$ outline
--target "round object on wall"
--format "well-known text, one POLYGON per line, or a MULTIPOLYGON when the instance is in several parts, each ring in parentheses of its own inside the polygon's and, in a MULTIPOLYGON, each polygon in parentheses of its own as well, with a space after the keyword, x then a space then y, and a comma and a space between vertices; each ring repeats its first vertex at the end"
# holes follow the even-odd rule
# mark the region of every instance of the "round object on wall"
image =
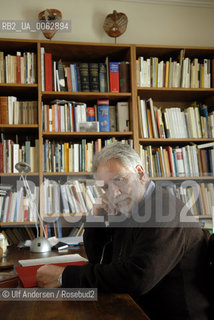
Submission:
POLYGON ((45 28, 42 27, 41 29, 44 35, 47 39, 51 39, 55 34, 57 32, 56 28, 54 31, 54 22, 60 21, 62 18, 62 14, 59 10, 55 9, 46 9, 38 14, 39 21, 44 24, 47 24, 47 27, 45 28))
POLYGON ((111 37, 118 37, 123 34, 126 30, 128 22, 128 20, 127 16, 123 13, 119 12, 119 13, 115 10, 114 9, 113 13, 107 15, 104 21, 104 23, 103 27, 105 32, 111 37))

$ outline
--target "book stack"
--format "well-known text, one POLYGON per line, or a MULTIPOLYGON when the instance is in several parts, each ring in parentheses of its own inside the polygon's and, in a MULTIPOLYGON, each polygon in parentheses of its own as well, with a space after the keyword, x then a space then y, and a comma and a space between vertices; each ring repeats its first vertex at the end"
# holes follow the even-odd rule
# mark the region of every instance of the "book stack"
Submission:
POLYGON ((39 140, 34 138, 33 142, 32 142, 28 140, 24 141, 24 143, 20 144, 18 142, 18 137, 15 141, 11 139, 5 139, 3 134, 1 134, 0 151, 0 173, 16 173, 18 172, 15 167, 15 164, 18 162, 23 161, 27 163, 31 166, 31 172, 38 172, 38 168, 39 162, 38 163, 39 147, 39 140))
POLYGON ((17 97, 13 96, 0 96, 0 106, 1 110, 0 119, 0 124, 18 125, 21 124, 38 124, 38 102, 36 101, 17 101, 17 97))
POLYGON ((32 84, 36 83, 36 62, 37 58, 35 53, 33 52, 26 52, 22 53, 19 51, 17 51, 16 55, 6 54, 2 51, 0 51, 0 83, 28 84, 32 84))
POLYGON ((13 245, 24 244, 22 243, 26 240, 33 240, 35 237, 34 229, 29 227, 24 227, 26 228, 8 228, 1 232, 4 234, 8 241, 9 245, 13 245))
POLYGON ((205 58, 200 60, 197 58, 191 59, 185 56, 185 50, 182 49, 178 58, 176 59, 171 57, 166 61, 161 60, 157 57, 150 57, 148 58, 140 56, 136 61, 137 77, 137 83, 138 87, 173 88, 211 88, 211 67, 213 60, 205 58))
POLYGON ((172 148, 171 146, 161 147, 153 147, 150 145, 144 148, 141 144, 140 149, 140 156, 143 162, 143 166, 150 177, 188 177, 211 176, 214 174, 214 148, 203 149, 199 149, 197 145, 189 145, 182 147, 178 147, 172 148))
POLYGON ((99 99, 96 105, 92 106, 87 106, 87 104, 83 102, 58 101, 50 105, 44 104, 42 106, 42 127, 43 131, 48 132, 80 132, 80 131, 84 132, 88 131, 101 132, 118 131, 120 132, 129 131, 129 105, 127 101, 121 102, 117 102, 116 105, 110 105, 109 100, 105 99, 99 99))
POLYGON ((185 185, 183 184, 179 185, 170 183, 167 187, 173 193, 186 204, 194 216, 197 216, 212 217, 212 209, 214 205, 214 187, 213 183, 205 183, 203 182, 197 183, 194 181, 188 181, 188 185, 185 181, 185 185))
POLYGON ((45 179, 43 185, 43 190, 44 198, 42 206, 42 213, 44 216, 50 217, 50 214, 61 213, 70 214, 68 213, 79 214, 86 214, 92 209, 93 205, 100 196, 104 193, 103 189, 92 180, 81 181, 75 180, 70 180, 64 184, 59 184, 54 181, 50 181, 49 179, 45 179))
POLYGON ((42 47, 40 52, 41 56, 41 77, 42 91, 58 91, 81 92, 130 92, 130 78, 129 61, 114 62, 110 61, 107 56, 104 62, 84 62, 74 63, 64 62, 60 59, 57 61, 53 60, 52 53, 45 52, 45 49, 42 47))
MULTIPOLYGON (((34 211, 29 202, 29 201, 28 197, 24 194, 24 187, 22 186, 17 191, 13 191, 11 188, 5 195, 0 195, 0 221, 5 223, 8 222, 25 222, 29 221, 32 222, 36 222, 37 220, 37 216, 36 216, 34 211)), ((35 200, 38 207, 39 197, 39 187, 35 186, 34 185, 34 189, 32 192, 33 197, 35 200)))
MULTIPOLYGON (((86 139, 82 139, 81 143, 65 142, 60 142, 58 141, 45 139, 43 146, 43 171, 46 172, 91 172, 92 165, 94 154, 99 151, 106 145, 116 140, 116 138, 114 137, 109 139, 103 139, 99 138, 96 140, 90 141, 86 141, 86 139)), ((127 140, 121 140, 122 143, 129 143, 133 148, 133 142, 132 138, 127 140)))
POLYGON ((143 138, 162 138, 160 139, 169 138, 214 138, 214 112, 212 111, 208 114, 208 106, 204 104, 198 104, 195 102, 188 107, 184 109, 180 107, 162 108, 154 106, 152 98, 146 100, 138 98, 138 108, 139 120, 140 136, 143 138))

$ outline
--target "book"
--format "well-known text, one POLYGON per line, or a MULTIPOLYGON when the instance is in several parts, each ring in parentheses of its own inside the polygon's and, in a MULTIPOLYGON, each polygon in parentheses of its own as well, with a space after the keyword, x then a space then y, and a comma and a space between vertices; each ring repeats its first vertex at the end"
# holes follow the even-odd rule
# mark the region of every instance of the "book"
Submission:
POLYGON ((99 63, 99 91, 102 92, 106 92, 108 91, 107 86, 107 75, 106 64, 104 63, 99 63))
POLYGON ((99 67, 98 63, 89 63, 89 77, 90 91, 93 92, 99 92, 99 67))
POLYGON ((128 102, 117 102, 116 107, 117 126, 117 131, 121 132, 128 131, 129 131, 129 106, 128 102))
POLYGON ((109 62, 109 80, 110 88, 110 92, 114 92, 118 93, 119 91, 119 62, 109 62))
POLYGON ((65 76, 64 67, 62 62, 61 59, 57 62, 58 77, 59 91, 67 91, 66 81, 65 80, 65 76))
POLYGON ((52 87, 53 82, 52 75, 52 53, 46 53, 45 51, 44 55, 44 59, 45 75, 45 91, 52 91, 53 89, 53 85, 52 87))
POLYGON ((93 107, 87 106, 87 121, 91 122, 89 121, 95 121, 95 107, 93 107))
POLYGON ((109 107, 110 117, 110 131, 116 131, 117 129, 116 114, 116 107, 114 105, 110 105, 109 107))
POLYGON ((119 62, 119 91, 122 92, 129 92, 130 90, 130 75, 129 62, 125 61, 121 61, 123 62, 119 62))
POLYGON ((1 109, 0 116, 0 123, 3 124, 8 124, 9 122, 9 118, 8 101, 8 97, 6 96, 0 96, 0 111, 1 109))
POLYGON ((28 287, 35 287, 37 286, 36 275, 37 271, 42 265, 47 264, 52 264, 60 266, 75 265, 84 265, 87 263, 87 259, 84 258, 77 254, 71 254, 67 255, 61 255, 47 258, 33 259, 23 260, 19 260, 19 263, 23 266, 19 267, 16 267, 16 271, 20 280, 25 288, 28 287))
POLYGON ((87 63, 79 63, 80 83, 81 81, 81 90, 82 92, 86 92, 90 91, 89 78, 89 64, 87 63))
POLYGON ((99 126, 100 132, 106 132, 110 131, 110 117, 109 104, 109 100, 98 100, 97 102, 97 106, 98 116, 99 126))

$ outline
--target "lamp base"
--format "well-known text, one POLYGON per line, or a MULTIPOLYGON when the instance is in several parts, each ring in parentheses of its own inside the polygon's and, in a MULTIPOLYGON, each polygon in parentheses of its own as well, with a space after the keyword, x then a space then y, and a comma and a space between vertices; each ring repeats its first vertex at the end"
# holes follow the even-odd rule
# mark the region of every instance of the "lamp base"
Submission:
POLYGON ((40 253, 44 252, 48 252, 51 251, 51 246, 49 242, 46 238, 42 237, 38 237, 38 238, 33 239, 30 247, 30 251, 33 252, 40 253))

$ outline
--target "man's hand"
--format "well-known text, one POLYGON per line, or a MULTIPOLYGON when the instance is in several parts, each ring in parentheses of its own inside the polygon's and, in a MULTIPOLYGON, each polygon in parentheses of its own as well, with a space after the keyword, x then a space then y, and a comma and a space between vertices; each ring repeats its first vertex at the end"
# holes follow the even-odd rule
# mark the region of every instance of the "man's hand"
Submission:
POLYGON ((64 270, 64 267, 61 267, 53 265, 43 265, 45 266, 41 266, 37 271, 37 275, 36 276, 38 287, 45 288, 56 288, 60 287, 60 285, 58 281, 58 279, 60 275, 64 270))

